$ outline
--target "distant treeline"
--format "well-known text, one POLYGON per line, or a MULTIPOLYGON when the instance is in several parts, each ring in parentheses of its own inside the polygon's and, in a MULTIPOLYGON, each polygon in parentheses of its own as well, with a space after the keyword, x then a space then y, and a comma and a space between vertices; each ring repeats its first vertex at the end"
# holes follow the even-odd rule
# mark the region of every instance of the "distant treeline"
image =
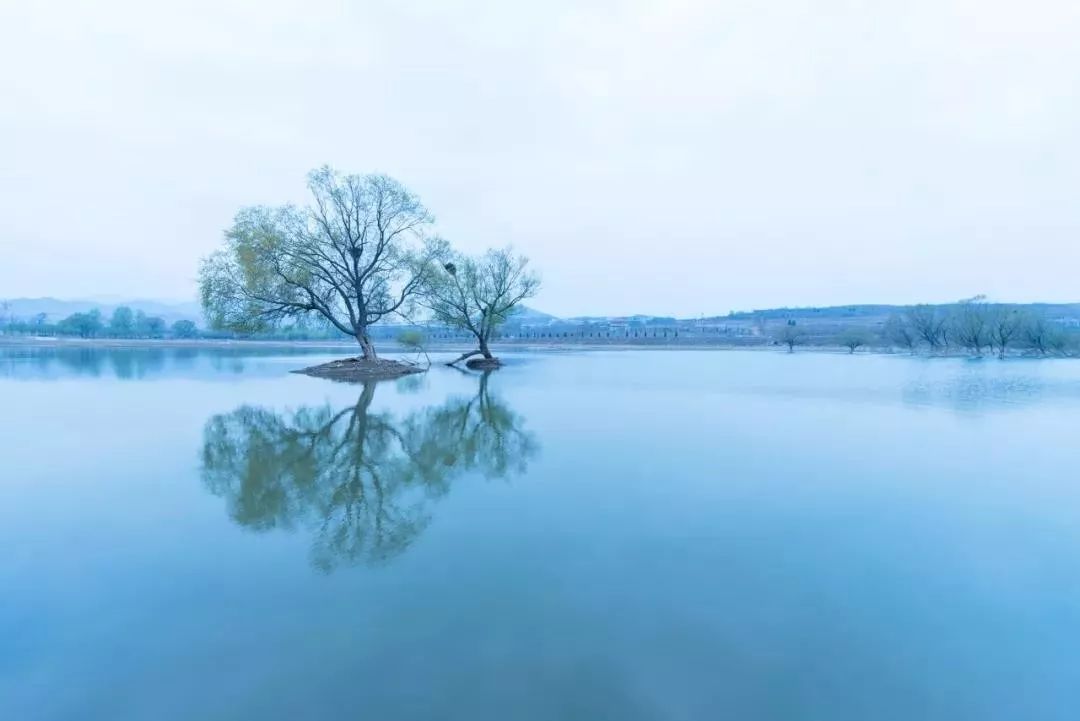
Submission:
MULTIPOLYGON (((984 355, 988 351, 1002 357, 1010 354, 1080 356, 1080 306, 1039 304, 1023 305, 988 303, 981 297, 950 304, 903 306, 872 305, 831 308, 781 309, 732 314, 723 318, 679 320, 644 316, 620 319, 573 319, 523 323, 514 319, 492 337, 504 342, 723 346, 748 347, 770 344, 794 350, 799 346, 842 347, 853 353, 861 348, 900 349, 911 353, 984 355)), ((9 335, 128 339, 240 339, 290 341, 347 341, 348 337, 328 325, 308 321, 253 334, 205 329, 186 319, 167 324, 163 319, 121 305, 107 317, 98 310, 74 313, 56 322, 42 312, 31 318, 0 318, 0 334, 9 335)), ((380 340, 398 340, 409 331, 431 343, 458 343, 469 338, 467 334, 440 324, 380 324, 369 327, 370 337, 380 340)))
POLYGON ((308 340, 340 338, 340 334, 323 327, 288 327, 265 333, 248 334, 214 331, 198 327, 193 320, 177 320, 170 325, 163 319, 126 306, 120 306, 115 309, 109 317, 105 317, 100 310, 95 309, 85 312, 76 312, 58 321, 50 321, 45 312, 28 319, 0 318, 0 333, 8 335, 59 337, 127 339, 215 339, 247 338, 277 340, 308 340))
POLYGON ((786 345, 790 351, 798 345, 834 345, 846 347, 851 353, 864 346, 881 346, 904 349, 912 353, 924 352, 935 354, 962 352, 977 356, 989 352, 1003 358, 1012 353, 1036 355, 1072 355, 1080 350, 1080 332, 1075 318, 1055 315, 1049 311, 1054 306, 988 303, 982 296, 951 304, 935 305, 922 304, 904 308, 863 306, 867 312, 832 318, 832 326, 805 317, 789 318, 773 328, 770 336, 776 344, 786 345), (889 315, 874 317, 873 310, 889 309, 889 315), (822 328, 828 328, 833 331, 823 338, 822 328))
POLYGON ((1068 354, 1076 350, 1080 336, 1059 318, 1051 318, 1043 308, 989 303, 980 297, 945 306, 917 305, 888 318, 883 329, 884 337, 894 345, 915 352, 921 348, 935 353, 957 348, 978 356, 989 350, 1003 359, 1010 351, 1024 351, 1039 355, 1068 354))

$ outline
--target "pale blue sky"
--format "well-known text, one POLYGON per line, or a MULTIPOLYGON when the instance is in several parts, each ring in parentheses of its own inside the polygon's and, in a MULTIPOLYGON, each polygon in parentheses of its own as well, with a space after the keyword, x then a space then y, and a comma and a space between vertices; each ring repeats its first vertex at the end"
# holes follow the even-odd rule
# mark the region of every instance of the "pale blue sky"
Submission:
POLYGON ((533 258, 546 283, 534 306, 559 314, 649 312, 692 315, 763 306, 948 300, 983 293, 1002 300, 1080 300, 1080 3, 986 0, 701 2, 339 2, 265 0, 258 2, 6 2, 0 15, 0 297, 35 295, 191 298, 198 259, 214 248, 239 205, 304 200, 304 173, 325 162, 349 172, 389 172, 417 191, 437 217, 439 232, 468 251, 510 243, 533 258))

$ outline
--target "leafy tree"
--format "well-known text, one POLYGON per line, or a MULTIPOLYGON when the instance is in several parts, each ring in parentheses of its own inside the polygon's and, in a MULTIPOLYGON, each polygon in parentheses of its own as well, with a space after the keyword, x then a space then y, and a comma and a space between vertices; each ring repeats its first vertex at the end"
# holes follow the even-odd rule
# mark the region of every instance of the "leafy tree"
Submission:
POLYGON ((83 338, 90 338, 98 336, 104 328, 100 310, 94 309, 85 313, 74 313, 61 321, 58 328, 60 333, 68 335, 76 335, 83 338))
POLYGON ((109 331, 111 335, 118 337, 130 337, 135 331, 135 315, 131 308, 126 306, 119 306, 113 312, 109 324, 109 331))
POLYGON ((190 320, 179 320, 174 322, 171 328, 171 334, 174 338, 187 339, 196 338, 198 335, 198 330, 194 322, 190 320))
POLYGON ((158 338, 163 337, 166 326, 164 319, 156 316, 148 316, 141 310, 136 312, 134 322, 136 335, 145 338, 158 338))
POLYGON ((457 253, 443 267, 444 272, 433 276, 425 291, 424 302, 438 321, 467 332, 476 338, 478 348, 465 353, 450 363, 452 365, 476 355, 492 360, 489 343, 500 326, 515 312, 522 301, 535 295, 539 288, 540 278, 528 268, 528 258, 514 254, 510 248, 488 251, 482 256, 474 259, 457 253))
POLYGON ((368 328, 391 314, 404 314, 435 269, 435 261, 446 253, 446 243, 429 235, 433 219, 416 196, 395 180, 385 175, 341 175, 326 166, 309 174, 307 183, 313 200, 307 207, 250 207, 241 209, 226 236, 225 247, 204 260, 200 273, 200 296, 212 328, 262 332, 287 321, 317 316, 358 341, 364 360, 377 358, 368 328))

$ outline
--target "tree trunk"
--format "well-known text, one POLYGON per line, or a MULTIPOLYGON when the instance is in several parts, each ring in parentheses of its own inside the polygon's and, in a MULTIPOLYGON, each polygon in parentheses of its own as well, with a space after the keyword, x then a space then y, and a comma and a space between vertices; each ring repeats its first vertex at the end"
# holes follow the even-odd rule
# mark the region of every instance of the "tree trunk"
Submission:
POLYGON ((369 337, 364 331, 360 333, 357 333, 356 338, 361 347, 361 356, 362 360, 369 361, 377 360, 377 355, 369 337))
POLYGON ((490 360, 494 358, 488 346, 486 338, 480 338, 479 343, 479 349, 484 358, 490 360))

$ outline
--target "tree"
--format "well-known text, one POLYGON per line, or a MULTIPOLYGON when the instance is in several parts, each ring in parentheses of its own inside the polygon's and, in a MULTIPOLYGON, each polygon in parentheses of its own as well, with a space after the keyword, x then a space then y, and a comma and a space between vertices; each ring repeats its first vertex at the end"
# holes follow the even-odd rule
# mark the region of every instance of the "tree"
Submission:
POLYGON ((775 337, 776 341, 787 346, 789 353, 793 352, 796 345, 801 344, 804 339, 804 334, 801 329, 794 320, 789 320, 776 332, 775 337))
POLYGON ((850 354, 854 354, 857 349, 869 343, 869 338, 867 333, 861 329, 856 328, 847 330, 838 338, 841 345, 848 348, 850 354))
POLYGON ((1042 313, 1031 313, 1026 319, 1022 327, 1022 339, 1028 347, 1044 356, 1061 346, 1060 340, 1063 335, 1060 328, 1050 323, 1042 313))
POLYGON ((391 314, 403 314, 432 273, 436 261, 446 253, 446 243, 428 234, 433 220, 418 198, 395 180, 385 175, 342 175, 325 166, 307 176, 312 203, 304 207, 250 207, 240 210, 226 236, 225 247, 204 260, 200 273, 200 296, 212 328, 260 332, 287 321, 319 316, 342 333, 357 339, 365 361, 377 358, 368 328, 391 314))
POLYGON ((929 346, 931 352, 948 345, 948 316, 935 306, 922 304, 911 307, 905 311, 904 319, 915 335, 929 346))
POLYGON ((423 303, 429 308, 438 321, 470 333, 477 340, 478 348, 463 354, 448 365, 453 365, 472 356, 481 355, 488 360, 495 360, 488 345, 497 329, 515 312, 522 301, 535 295, 540 285, 539 277, 528 268, 528 258, 514 254, 510 248, 488 251, 478 259, 456 254, 443 266, 444 272, 434 275, 425 290, 423 303))
POLYGON ((131 308, 126 306, 119 306, 113 312, 109 324, 109 333, 118 337, 127 337, 133 335, 135 328, 135 316, 131 308))
POLYGON ((905 349, 914 354, 920 339, 912 327, 902 316, 894 314, 888 318, 883 329, 883 338, 890 344, 898 346, 905 349))
POLYGON ((504 478, 524 471, 539 447, 533 434, 524 428, 524 420, 488 391, 486 374, 480 378, 476 395, 448 399, 444 404, 416 411, 404 417, 371 410, 376 384, 365 383, 356 402, 343 406, 305 406, 286 413, 263 407, 245 406, 209 419, 204 429, 201 475, 207 490, 224 499, 232 521, 254 531, 299 530, 311 536, 311 563, 326 573, 344 565, 383 563, 406 550, 427 527, 437 502, 449 493, 456 478, 473 471, 489 479, 504 478))
POLYGON ((983 347, 990 345, 990 313, 987 305, 980 296, 969 300, 962 301, 955 306, 950 325, 952 329, 952 335, 961 346, 971 351, 976 355, 981 355, 983 347))
POLYGON ((61 321, 58 328, 59 332, 70 335, 77 335, 83 338, 89 338, 96 337, 104 327, 99 310, 95 309, 85 313, 74 313, 61 321))
POLYGON ((188 339, 197 337, 198 330, 194 322, 185 319, 174 322, 171 328, 171 335, 175 338, 188 339))
POLYGON ((155 316, 147 316, 142 310, 135 312, 134 327, 135 333, 138 337, 147 338, 158 338, 163 337, 166 325, 162 318, 155 316))
POLYGON ((1016 306, 998 305, 990 309, 988 323, 989 327, 988 338, 990 346, 997 349, 999 358, 1005 359, 1008 347, 1019 338, 1026 324, 1024 315, 1016 306))

